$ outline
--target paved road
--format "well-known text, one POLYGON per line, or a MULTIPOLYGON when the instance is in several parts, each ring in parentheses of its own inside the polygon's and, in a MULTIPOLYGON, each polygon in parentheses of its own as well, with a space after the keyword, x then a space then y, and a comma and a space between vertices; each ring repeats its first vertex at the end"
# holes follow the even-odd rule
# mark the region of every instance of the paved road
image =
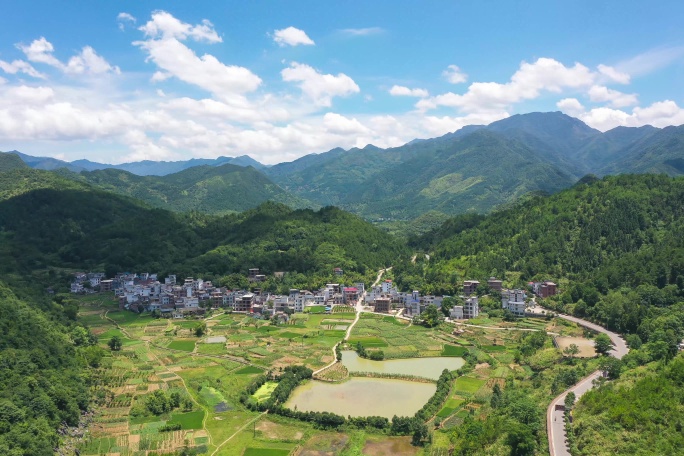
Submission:
MULTIPOLYGON (((556 410, 556 405, 563 405, 567 394, 571 391, 575 393, 577 401, 584 393, 593 388, 593 381, 601 376, 600 371, 595 371, 570 388, 559 395, 552 401, 547 410, 547 427, 549 446, 549 451, 551 456, 572 456, 566 444, 566 437, 564 416, 564 412, 560 410, 556 410)), ((607 334, 615 346, 611 354, 620 360, 629 350, 624 340, 616 333, 610 331, 594 323, 581 319, 567 315, 559 314, 558 317, 578 324, 595 331, 607 334)))

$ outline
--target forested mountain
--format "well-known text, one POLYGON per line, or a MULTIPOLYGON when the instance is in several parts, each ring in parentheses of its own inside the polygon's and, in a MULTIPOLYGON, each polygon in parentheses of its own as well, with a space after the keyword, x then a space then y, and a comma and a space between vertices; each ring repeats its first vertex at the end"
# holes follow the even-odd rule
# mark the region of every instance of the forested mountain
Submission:
POLYGON ((85 181, 105 190, 143 200, 153 206, 181 212, 194 210, 211 214, 222 214, 247 210, 255 207, 268 200, 283 203, 295 208, 314 207, 315 205, 287 192, 272 182, 264 175, 251 167, 245 167, 229 164, 217 166, 202 165, 193 167, 177 173, 164 176, 138 176, 126 171, 111 169, 106 169, 72 175, 72 178, 85 181))
POLYGON ((23 169, 28 167, 17 155, 9 153, 4 153, 0 152, 0 172, 8 171, 16 169, 23 169))
POLYGON ((684 174, 684 152, 681 127, 669 127, 662 130, 648 126, 637 128, 620 127, 604 133, 589 127, 581 121, 558 112, 515 115, 486 126, 468 126, 438 138, 412 141, 401 147, 382 149, 373 146, 345 151, 339 148, 320 155, 309 155, 293 162, 276 165, 265 171, 280 185, 292 192, 323 204, 335 204, 369 218, 408 220, 429 211, 453 215, 467 211, 486 212, 511 202, 526 192, 553 192, 568 187, 587 172, 598 175, 643 172, 666 173, 673 176, 684 174))
POLYGON ((342 267, 361 275, 388 264, 405 250, 403 245, 391 236, 358 217, 335 208, 325 208, 317 212, 310 210, 293 210, 277 203, 267 203, 238 215, 219 217, 199 213, 179 214, 149 207, 130 198, 115 195, 50 173, 33 170, 0 173, 0 183, 9 188, 11 182, 24 190, 0 191, 4 198, 0 202, 0 272, 3 276, 28 277, 35 271, 57 271, 72 268, 90 270, 106 270, 110 274, 126 269, 210 275, 216 277, 237 272, 246 273, 249 267, 260 267, 267 273, 283 271, 323 275, 332 278, 332 267, 342 267), (41 176, 52 176, 52 182, 40 181, 41 176))
POLYGON ((15 150, 4 153, 13 154, 17 156, 30 167, 36 169, 50 171, 65 168, 73 172, 79 172, 84 170, 84 168, 65 161, 49 157, 37 157, 24 154, 15 150))

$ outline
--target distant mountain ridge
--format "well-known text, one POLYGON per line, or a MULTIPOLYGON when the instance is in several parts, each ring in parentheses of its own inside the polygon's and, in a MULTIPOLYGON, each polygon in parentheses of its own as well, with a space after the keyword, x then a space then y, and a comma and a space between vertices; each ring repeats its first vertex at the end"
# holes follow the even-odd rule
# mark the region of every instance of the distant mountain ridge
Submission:
POLYGON ((132 162, 115 165, 99 163, 84 159, 69 162, 49 157, 35 157, 14 150, 7 152, 18 156, 28 165, 32 168, 51 171, 63 168, 73 172, 92 171, 106 169, 114 169, 127 171, 140 176, 146 176, 150 175, 163 176, 179 172, 193 167, 206 165, 211 166, 220 166, 224 164, 230 164, 245 167, 250 166, 261 171, 267 167, 247 155, 235 157, 228 157, 222 156, 215 159, 193 159, 182 161, 154 161, 146 160, 138 162, 132 162))
MULTIPOLYGON (((117 165, 119 172, 127 171, 139 176, 155 174, 166 178, 163 185, 153 180, 142 181, 119 174, 90 175, 87 179, 98 179, 99 183, 123 194, 136 196, 158 206, 181 210, 190 207, 208 211, 205 198, 232 198, 218 185, 199 184, 203 171, 181 175, 181 171, 207 167, 220 167, 231 163, 252 166, 256 174, 249 174, 255 186, 244 181, 233 189, 251 188, 260 197, 249 201, 250 205, 264 197, 289 204, 296 197, 295 207, 335 205, 373 220, 409 220, 432 211, 432 218, 467 212, 485 213, 509 204, 524 194, 553 193, 570 186, 586 174, 661 173, 676 176, 684 174, 684 126, 660 129, 649 125, 636 128, 620 127, 604 132, 593 129, 580 120, 558 112, 517 114, 488 125, 470 125, 437 138, 413 140, 402 146, 383 149, 372 145, 347 150, 336 148, 324 153, 307 155, 293 161, 266 167, 246 156, 234 158, 194 159, 182 162, 142 162, 117 165), (168 197, 173 180, 180 179, 176 187, 193 187, 184 180, 188 175, 199 179, 191 192, 197 198, 193 204, 190 195, 168 197)), ((53 170, 64 167, 76 173, 86 170, 99 171, 109 166, 82 160, 68 163, 53 159, 42 159, 17 153, 30 167, 53 170)), ((247 190, 240 199, 249 200, 251 193, 247 190)), ((221 207, 239 207, 232 202, 221 207)), ((224 179, 222 186, 230 183, 224 179)))

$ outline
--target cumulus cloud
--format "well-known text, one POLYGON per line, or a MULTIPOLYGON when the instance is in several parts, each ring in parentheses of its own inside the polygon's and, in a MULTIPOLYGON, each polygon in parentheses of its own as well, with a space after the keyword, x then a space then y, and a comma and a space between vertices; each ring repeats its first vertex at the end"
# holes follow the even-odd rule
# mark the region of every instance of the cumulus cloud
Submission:
POLYGON ((355 118, 349 118, 336 113, 329 112, 324 115, 323 124, 328 132, 342 135, 357 134, 367 134, 371 131, 355 118))
POLYGON ((21 60, 15 60, 10 63, 5 61, 0 60, 0 69, 9 74, 13 74, 22 73, 26 74, 35 78, 44 79, 47 77, 35 69, 32 65, 25 61, 21 60))
POLYGON ((585 107, 575 98, 564 98, 556 103, 556 107, 566 114, 575 117, 585 112, 585 107))
POLYGON ((423 98, 429 96, 429 94, 427 90, 419 88, 411 89, 404 86, 394 85, 389 91, 390 94, 394 96, 402 96, 419 97, 423 98))
POLYGON ((97 54, 92 47, 86 46, 82 49, 81 53, 71 58, 64 69, 65 73, 78 74, 91 74, 96 75, 111 72, 118 74, 120 74, 120 70, 118 67, 110 65, 105 59, 97 54))
POLYGON ((284 29, 276 30, 274 31, 273 36, 274 41, 281 47, 287 46, 308 45, 315 45, 314 41, 310 38, 307 35, 304 31, 291 26, 284 29))
MULTIPOLYGON (((26 45, 19 44, 17 46, 26 56, 29 61, 39 63, 47 64, 69 74, 83 74, 98 75, 110 72, 120 74, 120 69, 116 66, 110 65, 102 56, 98 55, 92 47, 88 46, 83 47, 80 53, 71 57, 68 63, 64 64, 53 55, 54 51, 54 46, 46 38, 42 37, 26 45)), ((29 72, 40 74, 31 67, 28 63, 21 61, 14 61, 29 72)))
POLYGON ((589 90, 588 94, 592 102, 608 102, 610 106, 617 108, 624 107, 637 104, 638 102, 637 94, 626 94, 616 90, 610 89, 604 86, 593 85, 589 90))
POLYGON ((331 106, 333 97, 340 96, 346 96, 360 92, 359 86, 355 83, 353 79, 342 73, 336 75, 320 73, 309 65, 292 62, 289 67, 282 70, 281 74, 283 81, 290 82, 297 82, 304 95, 314 102, 317 106, 331 106))
POLYGON ((620 126, 635 127, 646 125, 652 125, 656 127, 664 127, 670 125, 679 125, 684 124, 684 109, 680 107, 672 100, 666 100, 653 103, 647 107, 634 107, 631 113, 621 110, 604 107, 594 108, 587 112, 580 115, 579 118, 589 125, 599 130, 604 131, 620 126))
POLYGON ((458 66, 454 65, 449 65, 446 70, 443 71, 442 75, 449 83, 456 84, 463 83, 467 81, 467 76, 458 66))
POLYGON ((20 44, 17 46, 26 56, 29 61, 46 64, 54 67, 63 68, 63 64, 53 55, 54 49, 53 45, 44 37, 40 37, 39 39, 35 40, 29 45, 20 44))
POLYGON ((222 42, 222 39, 214 29, 212 24, 209 20, 204 19, 201 24, 192 25, 181 21, 166 11, 155 11, 148 22, 139 28, 148 37, 152 39, 166 40, 170 39, 185 40, 190 38, 196 41, 202 41, 210 43, 215 43, 222 42))
POLYGON ((223 98, 254 91, 261 85, 263 80, 246 68, 234 65, 226 65, 210 54, 205 54, 201 57, 180 41, 190 38, 196 41, 219 42, 222 41, 207 19, 198 25, 191 25, 180 21, 168 13, 161 11, 153 14, 152 19, 139 29, 149 38, 143 41, 137 41, 133 43, 148 53, 148 60, 152 61, 159 69, 153 76, 152 81, 159 82, 173 76, 182 81, 199 87, 223 98))
POLYGON ((429 110, 442 106, 458 108, 464 112, 468 112, 505 110, 513 104, 522 101, 536 98, 543 92, 561 93, 562 89, 588 87, 595 81, 596 74, 591 72, 586 66, 578 63, 571 67, 567 67, 554 59, 546 58, 541 58, 532 63, 522 62, 519 69, 513 74, 509 82, 503 84, 494 82, 478 82, 472 83, 465 94, 456 94, 451 92, 419 101, 415 106, 421 110, 429 110))

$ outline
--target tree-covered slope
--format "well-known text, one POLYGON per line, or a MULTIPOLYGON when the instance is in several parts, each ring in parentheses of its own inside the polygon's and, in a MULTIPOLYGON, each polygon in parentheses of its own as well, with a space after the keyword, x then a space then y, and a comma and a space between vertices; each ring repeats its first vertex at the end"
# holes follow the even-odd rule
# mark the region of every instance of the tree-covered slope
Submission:
POLYGON ((87 184, 81 183, 65 177, 58 173, 22 167, 0 173, 0 201, 8 199, 34 190, 43 189, 86 189, 90 188, 87 184))
MULTIPOLYGON (((180 214, 150 207, 135 200, 107 192, 45 172, 28 170, 31 176, 52 175, 54 185, 29 191, 14 191, 19 195, 0 201, 0 273, 17 278, 41 270, 71 268, 91 270, 107 270, 110 274, 124 270, 143 270, 219 276, 237 272, 246 273, 249 267, 260 267, 266 272, 287 271, 311 274, 322 272, 329 276, 333 267, 342 267, 360 274, 390 264, 404 249, 403 243, 358 217, 335 208, 325 208, 319 211, 291 209, 281 204, 267 203, 245 213, 220 217, 198 213, 180 214)), ((7 185, 13 175, 17 185, 24 185, 21 173, 14 172, 0 174, 7 185)))
MULTIPOLYGON (((679 290, 684 287, 684 185, 684 179, 652 175, 624 175, 597 180, 587 179, 590 184, 581 183, 554 196, 533 198, 509 209, 483 217, 457 217, 429 234, 414 241, 414 246, 431 252, 433 260, 428 268, 430 275, 437 277, 451 277, 456 270, 461 276, 481 278, 513 272, 520 285, 529 280, 547 278, 567 281, 568 302, 582 298, 591 306, 598 302, 598 296, 623 286, 636 287, 646 285, 662 288, 672 284, 679 290)), ((598 310, 586 309, 587 314, 605 322, 609 319, 598 310)))
POLYGON ((52 455, 59 442, 58 427, 63 424, 74 426, 78 424, 81 414, 87 407, 91 398, 89 368, 97 366, 102 355, 84 328, 77 327, 74 321, 76 316, 75 308, 66 313, 58 302, 44 303, 44 312, 34 301, 30 305, 20 299, 4 284, 0 282, 0 451, 5 455, 48 456, 52 455))
POLYGON ((0 172, 10 171, 12 170, 29 168, 16 154, 6 153, 0 152, 0 172))
POLYGON ((270 200, 286 204, 293 207, 306 207, 312 204, 285 191, 262 174, 253 168, 227 164, 219 166, 196 166, 177 173, 163 176, 139 176, 126 171, 111 169, 106 169, 82 173, 74 178, 84 180, 102 189, 142 200, 154 206, 180 212, 195 210, 212 214, 218 214, 243 211, 257 206, 265 201, 270 200))
POLYGON ((522 143, 485 130, 480 130, 466 136, 435 144, 436 149, 425 148, 410 159, 387 170, 365 184, 356 186, 343 203, 343 207, 373 217, 414 218, 430 210, 451 214, 470 212, 487 212, 499 205, 512 201, 529 192, 538 191, 553 193, 574 183, 575 177, 550 165, 522 143))

